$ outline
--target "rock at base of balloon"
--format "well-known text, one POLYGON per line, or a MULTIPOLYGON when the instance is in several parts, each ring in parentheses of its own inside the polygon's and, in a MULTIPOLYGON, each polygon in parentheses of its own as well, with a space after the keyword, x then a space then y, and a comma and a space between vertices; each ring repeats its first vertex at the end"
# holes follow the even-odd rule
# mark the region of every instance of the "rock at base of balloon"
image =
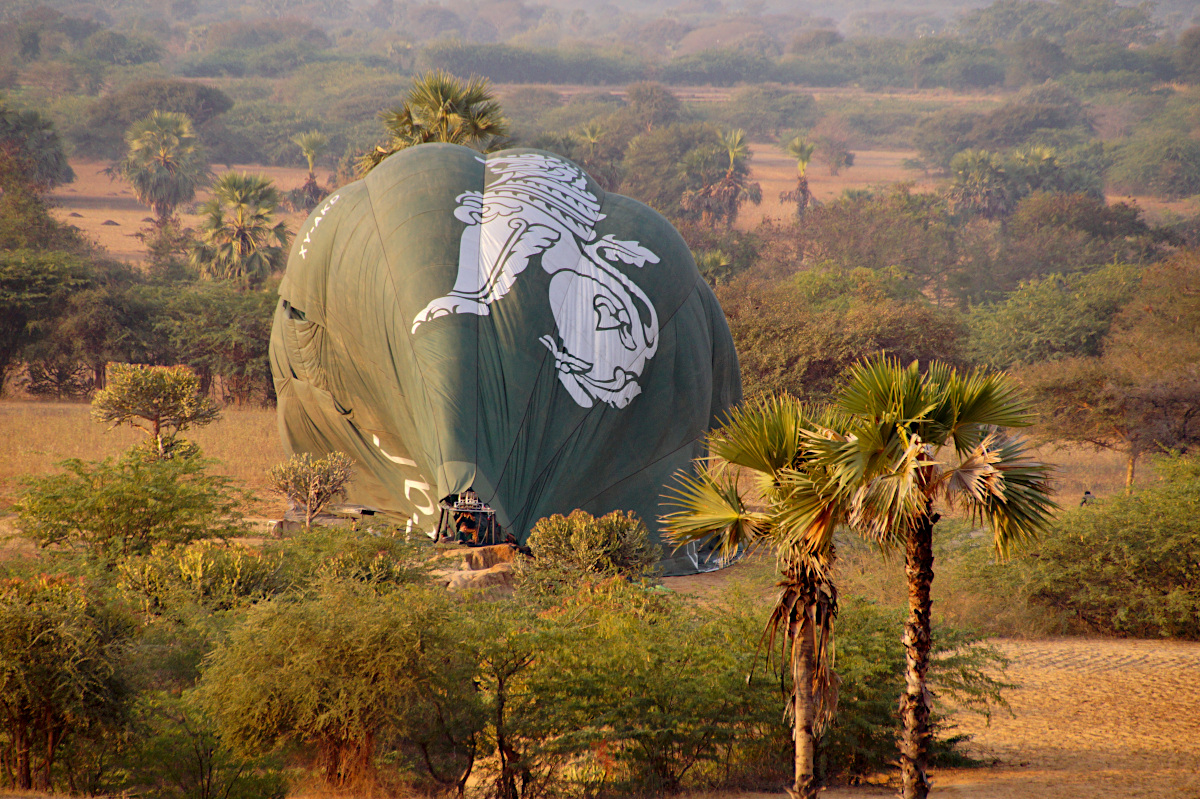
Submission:
POLYGON ((455 592, 482 590, 506 592, 512 590, 514 581, 513 574, 513 564, 509 562, 503 562, 484 569, 469 569, 451 572, 444 575, 442 579, 448 591, 455 592))

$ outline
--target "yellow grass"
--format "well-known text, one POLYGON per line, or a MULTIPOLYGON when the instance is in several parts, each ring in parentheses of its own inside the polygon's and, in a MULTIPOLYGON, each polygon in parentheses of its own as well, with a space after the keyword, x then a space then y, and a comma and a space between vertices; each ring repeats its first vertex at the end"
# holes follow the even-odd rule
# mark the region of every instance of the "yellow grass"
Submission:
MULTIPOLYGON (((83 403, 0 400, 0 508, 9 506, 20 490, 19 478, 28 475, 43 475, 56 472, 55 463, 70 458, 97 460, 118 455, 144 438, 140 431, 127 427, 112 429, 91 419, 89 404, 83 403)), ((229 407, 225 409, 220 419, 207 427, 187 431, 184 436, 199 445, 205 456, 219 461, 215 471, 230 476, 256 494, 257 498, 246 511, 252 517, 279 515, 283 509, 282 501, 267 490, 265 479, 268 469, 286 457, 278 434, 274 409, 229 407)))

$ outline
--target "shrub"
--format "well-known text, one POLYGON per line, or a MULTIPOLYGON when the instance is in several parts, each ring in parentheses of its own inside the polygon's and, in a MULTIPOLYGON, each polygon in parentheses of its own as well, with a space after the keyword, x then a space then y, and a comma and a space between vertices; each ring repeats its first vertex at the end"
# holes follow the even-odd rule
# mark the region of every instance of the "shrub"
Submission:
POLYGON ((264 555, 257 550, 207 541, 197 541, 183 547, 157 546, 146 557, 126 559, 118 565, 118 586, 126 593, 136 597, 144 612, 152 613, 170 609, 184 602, 195 603, 211 610, 226 610, 252 601, 279 593, 288 586, 282 572, 280 555, 264 555))
POLYGON ((116 426, 127 425, 138 428, 149 436, 144 447, 153 458, 169 459, 177 455, 195 455, 196 449, 177 437, 178 433, 193 427, 205 426, 219 419, 220 411, 209 399, 199 395, 199 378, 186 366, 158 367, 130 364, 110 363, 106 371, 106 387, 96 394, 92 402, 92 415, 96 420, 116 426))
POLYGON ((348 528, 313 528, 270 548, 267 553, 280 557, 287 584, 303 589, 319 586, 325 579, 348 580, 367 584, 378 590, 390 590, 401 586, 421 583, 428 575, 428 550, 421 544, 396 534, 382 535, 370 530, 356 530, 348 528))
POLYGON ((281 598, 259 603, 210 657, 200 687, 200 699, 215 721, 223 739, 243 753, 259 753, 290 744, 309 755, 327 782, 340 787, 371 777, 378 743, 384 738, 409 737, 398 723, 404 718, 435 727, 438 711, 427 704, 425 686, 438 680, 441 673, 457 673, 456 662, 463 654, 446 627, 448 606, 443 592, 413 588, 384 597, 351 582, 328 582, 318 597, 304 602, 281 598))
POLYGON ((90 555, 111 564, 126 556, 149 554, 155 545, 178 546, 203 538, 224 538, 240 533, 238 504, 245 499, 226 477, 207 474, 208 462, 197 458, 165 460, 143 460, 133 452, 120 459, 89 463, 75 458, 59 464, 65 471, 51 476, 26 478, 24 491, 15 505, 18 528, 42 547, 62 544, 85 549, 90 555))
POLYGON ((1200 639, 1200 543, 1196 535, 1196 519, 1200 517, 1200 460, 1193 456, 1161 459, 1158 464, 1161 481, 1124 495, 1111 497, 1066 512, 1023 565, 1029 572, 1031 601, 1067 612, 1091 630, 1119 635, 1200 639))
POLYGON ((1137 135, 1115 147, 1114 162, 1107 175, 1111 188, 1123 192, 1147 194, 1169 198, 1180 198, 1200 193, 1200 143, 1185 133, 1170 131, 1156 131, 1137 135))
POLYGON ((295 454, 287 461, 272 468, 269 473, 268 478, 271 488, 291 501, 305 507, 305 527, 311 527, 312 519, 333 499, 346 496, 346 487, 353 475, 351 458, 344 453, 335 451, 322 458, 314 458, 308 453, 295 454))
POLYGON ((633 512, 614 511, 599 518, 577 509, 568 516, 558 514, 539 520, 534 526, 526 543, 534 553, 538 569, 568 573, 582 573, 600 576, 622 575, 637 578, 647 574, 660 557, 658 549, 651 544, 646 527, 633 512))
POLYGON ((56 755, 65 739, 91 727, 113 725, 119 721, 128 689, 117 668, 120 646, 132 636, 133 627, 127 620, 93 596, 78 581, 43 575, 37 578, 0 580, 0 733, 0 783, 26 790, 34 787, 49 790, 56 755))

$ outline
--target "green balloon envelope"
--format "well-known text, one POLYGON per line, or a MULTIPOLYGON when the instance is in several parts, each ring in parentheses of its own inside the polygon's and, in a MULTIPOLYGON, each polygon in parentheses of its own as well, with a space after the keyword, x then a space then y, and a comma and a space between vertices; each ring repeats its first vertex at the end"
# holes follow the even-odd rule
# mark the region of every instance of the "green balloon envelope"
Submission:
MULTIPOLYGON (((636 511, 658 541, 664 487, 704 453, 703 436, 742 395, 736 353, 722 312, 681 237, 663 217, 638 201, 603 191, 573 163, 547 152, 516 149, 485 155, 457 145, 427 143, 392 155, 364 179, 340 188, 309 215, 292 247, 273 326, 271 356, 282 439, 290 452, 347 452, 357 464, 350 499, 411 520, 414 529, 433 530, 440 499, 472 489, 496 511, 498 522, 522 542, 538 518, 579 508, 598 515, 617 509, 636 511)), ((703 551, 664 545, 663 574, 683 574, 711 568, 703 551)))

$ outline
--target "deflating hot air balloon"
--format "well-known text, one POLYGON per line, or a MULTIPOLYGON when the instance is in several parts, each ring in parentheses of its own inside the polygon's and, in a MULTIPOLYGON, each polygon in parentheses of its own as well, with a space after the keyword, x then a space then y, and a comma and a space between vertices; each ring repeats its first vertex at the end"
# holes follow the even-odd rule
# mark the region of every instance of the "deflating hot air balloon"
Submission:
MULTIPOLYGON (((494 510, 495 524, 522 543, 536 519, 580 508, 598 515, 617 509, 636 511, 657 539, 664 485, 703 452, 703 436, 742 395, 736 355, 724 316, 681 237, 662 216, 635 200, 605 192, 575 164, 551 153, 520 148, 486 155, 450 144, 425 144, 392 155, 364 179, 340 188, 311 214, 294 241, 274 321, 271 350, 281 434, 290 452, 346 451, 357 463, 350 499, 407 519, 412 528, 432 532, 445 505, 466 496, 494 510)), ((690 573, 708 568, 703 552, 665 548, 664 574, 690 573)))

